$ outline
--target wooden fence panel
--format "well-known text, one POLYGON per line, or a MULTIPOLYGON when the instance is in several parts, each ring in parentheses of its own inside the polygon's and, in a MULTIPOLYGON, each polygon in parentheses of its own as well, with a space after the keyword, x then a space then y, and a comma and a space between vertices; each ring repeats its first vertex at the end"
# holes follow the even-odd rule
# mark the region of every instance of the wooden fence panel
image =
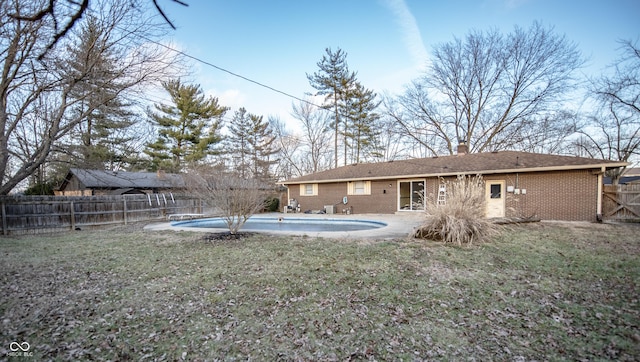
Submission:
POLYGON ((603 191, 603 216, 604 220, 630 222, 640 222, 640 184, 629 184, 625 185, 605 185, 603 191))
POLYGON ((171 214, 192 213, 203 213, 200 199, 186 196, 178 196, 171 194, 153 194, 149 195, 86 196, 6 196, 0 197, 0 203, 2 235, 46 232, 72 229, 90 226, 114 224, 126 224, 132 222, 162 219, 171 214))

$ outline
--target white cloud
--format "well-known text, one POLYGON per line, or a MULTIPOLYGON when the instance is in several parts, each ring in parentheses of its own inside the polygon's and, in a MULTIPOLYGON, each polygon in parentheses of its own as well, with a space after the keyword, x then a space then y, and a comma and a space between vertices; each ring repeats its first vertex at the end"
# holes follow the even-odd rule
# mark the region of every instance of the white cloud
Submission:
POLYGON ((218 102, 221 106, 230 107, 233 112, 246 104, 246 98, 244 94, 238 89, 228 89, 221 92, 214 89, 205 91, 206 96, 212 96, 218 98, 218 102))
POLYGON ((396 21, 400 27, 403 37, 403 41, 412 58, 415 67, 419 69, 424 69, 428 60, 428 53, 424 45, 418 25, 415 18, 406 4, 404 0, 385 0, 384 2, 392 12, 396 21))

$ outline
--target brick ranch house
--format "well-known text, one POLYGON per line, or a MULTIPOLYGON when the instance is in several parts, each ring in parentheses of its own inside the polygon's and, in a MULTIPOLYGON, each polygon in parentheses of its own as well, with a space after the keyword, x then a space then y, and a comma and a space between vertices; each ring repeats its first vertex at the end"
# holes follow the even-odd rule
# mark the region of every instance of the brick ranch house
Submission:
POLYGON ((452 179, 460 175, 482 175, 485 182, 487 204, 486 217, 526 217, 535 216, 545 220, 586 221, 599 221, 602 214, 603 177, 605 170, 626 166, 627 162, 620 162, 577 157, 509 151, 466 154, 466 145, 460 145, 457 155, 349 165, 300 177, 282 182, 288 189, 288 198, 300 204, 300 210, 324 210, 327 205, 336 205, 325 209, 329 212, 378 213, 389 214, 424 210, 424 202, 416 192, 425 192, 426 197, 434 200, 437 196, 442 179, 452 179))

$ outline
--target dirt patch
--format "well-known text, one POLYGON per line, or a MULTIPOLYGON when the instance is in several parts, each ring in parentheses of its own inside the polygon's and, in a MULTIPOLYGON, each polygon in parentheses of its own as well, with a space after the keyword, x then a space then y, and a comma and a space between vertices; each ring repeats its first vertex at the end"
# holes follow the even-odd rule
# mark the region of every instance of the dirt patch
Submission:
POLYGON ((210 233, 205 235, 202 239, 209 242, 231 241, 235 241, 253 237, 258 233, 251 232, 240 232, 233 234, 229 232, 221 232, 219 233, 210 233))

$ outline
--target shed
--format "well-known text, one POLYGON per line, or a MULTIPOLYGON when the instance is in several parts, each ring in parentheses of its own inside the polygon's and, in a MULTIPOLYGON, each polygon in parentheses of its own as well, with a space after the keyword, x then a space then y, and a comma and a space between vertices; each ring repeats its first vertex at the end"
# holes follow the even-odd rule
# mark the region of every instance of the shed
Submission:
POLYGON ((75 196, 106 195, 139 194, 144 194, 168 192, 182 189, 186 186, 181 176, 177 174, 165 173, 161 171, 157 172, 135 172, 119 171, 91 170, 75 168, 71 168, 66 176, 64 181, 56 192, 56 195, 75 196))

